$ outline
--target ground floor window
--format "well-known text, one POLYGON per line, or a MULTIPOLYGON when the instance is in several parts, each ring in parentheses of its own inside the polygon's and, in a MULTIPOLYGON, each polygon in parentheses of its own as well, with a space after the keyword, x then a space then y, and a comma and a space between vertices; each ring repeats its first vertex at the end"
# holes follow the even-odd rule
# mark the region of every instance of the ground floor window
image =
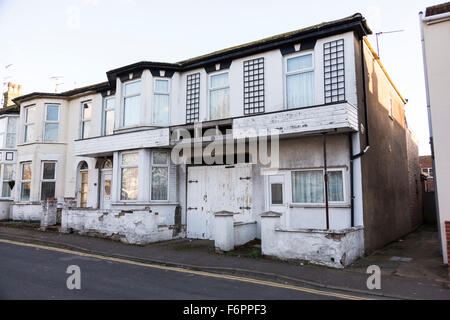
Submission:
POLYGON ((137 200, 138 194, 138 162, 139 156, 137 152, 132 153, 122 153, 121 156, 121 192, 120 196, 121 200, 137 200))
POLYGON ((3 165, 2 176, 2 186, 1 197, 3 198, 7 198, 11 197, 11 189, 10 182, 14 180, 14 165, 12 164, 5 164, 3 165))
MULTIPOLYGON (((309 204, 321 204, 325 202, 325 193, 324 170, 320 169, 316 170, 312 170, 292 171, 292 203, 309 204)), ((343 174, 343 170, 328 170, 328 200, 331 202, 344 202, 344 195, 343 174)))
POLYGON ((56 162, 42 162, 41 185, 41 200, 45 200, 51 198, 55 198, 56 173, 56 162))
POLYGON ((22 163, 21 164, 21 187, 20 200, 23 201, 29 201, 30 199, 31 182, 32 170, 32 163, 30 162, 24 162, 22 163))
POLYGON ((152 153, 152 161, 151 194, 151 200, 168 200, 168 184, 169 162, 169 156, 167 152, 161 152, 157 151, 152 153))

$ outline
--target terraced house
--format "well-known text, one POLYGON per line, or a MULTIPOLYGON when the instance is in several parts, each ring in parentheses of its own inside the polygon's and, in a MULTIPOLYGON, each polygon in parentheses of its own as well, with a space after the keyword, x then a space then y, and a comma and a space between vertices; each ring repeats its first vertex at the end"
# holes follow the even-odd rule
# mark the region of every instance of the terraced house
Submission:
POLYGON ((366 39, 371 32, 360 13, 346 18, 317 25, 175 63, 143 61, 106 72, 107 82, 56 94, 33 92, 13 100, 20 106, 20 116, 16 187, 11 212, 12 219, 40 219, 50 212, 61 211, 61 230, 107 235, 131 243, 145 243, 182 237, 213 239, 218 249, 226 251, 256 238, 261 239, 263 254, 289 259, 306 259, 319 264, 342 267, 359 257, 405 234, 422 222, 418 202, 419 167, 416 143, 406 124, 404 109, 405 102, 366 39), (184 162, 173 162, 173 153, 181 154, 184 162), (206 152, 216 160, 212 162, 203 156, 206 152), (268 162, 262 161, 260 156, 267 153, 268 162))

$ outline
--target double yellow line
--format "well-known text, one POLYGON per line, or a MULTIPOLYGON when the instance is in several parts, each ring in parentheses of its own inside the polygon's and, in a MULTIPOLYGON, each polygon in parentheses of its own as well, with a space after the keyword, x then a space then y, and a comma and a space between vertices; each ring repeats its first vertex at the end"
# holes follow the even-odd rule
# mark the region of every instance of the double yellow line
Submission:
POLYGON ((146 263, 139 262, 125 259, 80 252, 66 249, 35 244, 26 243, 4 239, 0 239, 0 243, 4 243, 26 247, 37 248, 45 250, 68 254, 114 262, 122 263, 150 268, 178 272, 188 274, 192 274, 206 277, 231 280, 273 287, 286 289, 319 295, 352 300, 369 300, 369 299, 361 297, 325 291, 291 285, 243 277, 229 275, 219 274, 208 272, 192 270, 176 267, 165 266, 156 264, 146 263))

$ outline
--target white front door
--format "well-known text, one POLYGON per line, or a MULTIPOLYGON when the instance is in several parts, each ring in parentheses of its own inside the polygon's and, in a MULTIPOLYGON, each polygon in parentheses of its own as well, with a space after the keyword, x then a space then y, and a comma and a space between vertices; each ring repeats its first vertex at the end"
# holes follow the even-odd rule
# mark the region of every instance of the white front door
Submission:
POLYGON ((214 213, 220 211, 227 211, 238 213, 234 217, 236 221, 246 221, 251 220, 252 170, 251 164, 237 164, 235 165, 203 166, 188 168, 187 214, 187 235, 189 238, 206 239, 213 239, 214 235, 214 213))
POLYGON ((268 193, 266 198, 268 202, 267 206, 269 211, 277 212, 282 214, 281 221, 282 219, 282 224, 286 226, 289 225, 288 212, 288 204, 286 190, 285 175, 283 174, 268 175, 268 184, 267 193, 268 193))
POLYGON ((100 193, 101 209, 110 209, 111 205, 111 188, 112 174, 112 170, 102 170, 101 175, 101 186, 100 193))

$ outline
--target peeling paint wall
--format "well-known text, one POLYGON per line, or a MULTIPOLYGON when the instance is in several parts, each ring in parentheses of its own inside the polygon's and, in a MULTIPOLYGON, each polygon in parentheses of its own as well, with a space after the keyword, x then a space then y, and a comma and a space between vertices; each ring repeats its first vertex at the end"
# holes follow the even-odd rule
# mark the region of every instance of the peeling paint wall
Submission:
POLYGON ((33 203, 24 203, 20 204, 16 203, 12 205, 11 206, 11 219, 14 220, 23 220, 27 221, 29 220, 38 221, 41 219, 42 211, 42 207, 41 203, 37 202, 33 203))
POLYGON ((342 268, 350 264, 360 257, 364 256, 364 233, 362 227, 358 227, 335 231, 331 230, 327 231, 323 230, 305 229, 292 229, 280 228, 280 217, 262 217, 262 254, 268 256, 273 256, 285 260, 294 259, 305 260, 313 264, 323 265, 335 268, 342 268))
POLYGON ((183 232, 178 233, 174 232, 174 219, 175 207, 161 207, 161 208, 150 210, 129 210, 131 211, 117 210, 73 209, 63 209, 62 216, 62 231, 65 232, 75 231, 81 234, 93 235, 117 239, 123 242, 133 244, 142 244, 178 238, 184 236, 183 232))

